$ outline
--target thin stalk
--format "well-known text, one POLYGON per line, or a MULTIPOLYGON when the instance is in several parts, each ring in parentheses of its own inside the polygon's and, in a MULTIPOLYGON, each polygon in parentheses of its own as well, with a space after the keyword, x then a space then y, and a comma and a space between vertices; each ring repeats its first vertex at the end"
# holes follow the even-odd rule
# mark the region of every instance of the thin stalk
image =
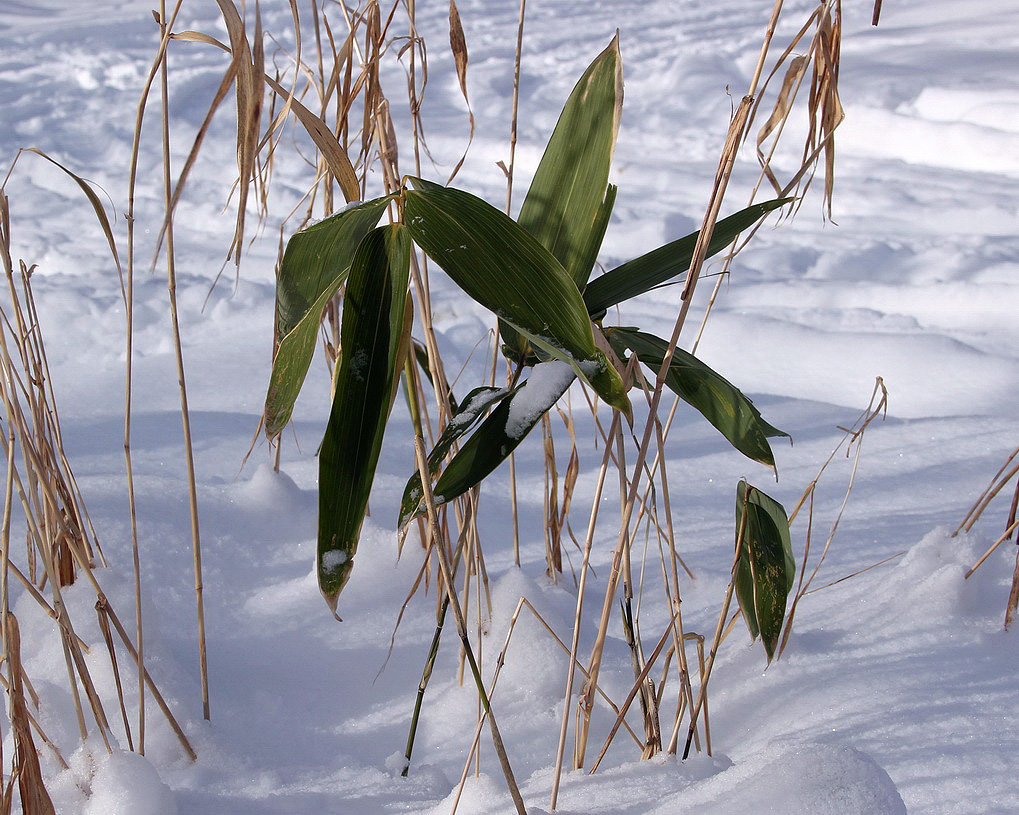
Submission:
POLYGON ((1016 521, 1017 513, 1019 513, 1019 480, 1017 480, 1016 488, 1014 492, 1006 526, 1011 526, 1016 521))
MULTIPOLYGON (((562 769, 575 673, 574 669, 577 659, 581 623, 590 558, 597 518, 612 448, 606 445, 598 475, 584 548, 574 625, 570 651, 570 660, 567 677, 560 735, 557 750, 550 809, 556 809, 562 769)), ((620 421, 620 413, 615 410, 610 433, 614 433, 620 421)), ((591 684, 596 686, 596 681, 591 684)))
MULTIPOLYGON (((511 215, 515 164, 515 156, 518 128, 519 93, 526 0, 521 0, 519 10, 517 39, 514 66, 514 78, 512 102, 510 142, 510 159, 506 169, 507 183, 507 192, 505 210, 507 215, 511 215)), ((511 453, 509 458, 510 474, 514 562, 516 566, 520 566, 519 524, 515 454, 511 453)))
POLYGON ((1007 540, 1019 525, 1019 520, 1013 520, 1012 522, 999 537, 967 572, 964 577, 968 579, 1006 539, 1007 540))
POLYGON ((442 631, 449 605, 448 596, 444 596, 437 617, 436 627, 432 641, 419 684, 405 751, 405 762, 401 774, 404 778, 408 775, 412 752, 425 693, 428 686, 438 653, 442 631))
POLYGON ((636 678, 635 682, 621 708, 599 755, 588 774, 593 774, 597 769, 605 755, 621 724, 630 705, 636 696, 646 688, 645 681, 654 663, 657 659, 669 638, 672 632, 672 621, 669 624, 643 668, 636 678))
POLYGON ((134 272, 135 219, 134 214, 136 184, 139 160, 142 125, 151 86, 169 41, 169 36, 183 1, 177 0, 169 22, 162 16, 160 42, 137 106, 128 185, 128 211, 126 219, 128 234, 128 257, 126 289, 121 288, 125 303, 126 328, 124 450, 125 454, 134 574, 136 637, 138 644, 137 665, 138 669, 139 717, 139 752, 144 754, 145 717, 144 647, 139 545, 136 496, 133 474, 131 444, 133 373, 134 272))
POLYGON ((514 67, 514 79, 512 101, 510 144, 510 160, 506 169, 507 185, 506 214, 510 216, 511 210, 518 125, 518 115, 520 80, 524 27, 526 8, 526 0, 521 0, 518 17, 518 26, 514 67))
POLYGON ((696 704, 691 713, 691 721, 686 740, 683 756, 683 760, 688 759, 696 728, 696 723, 700 712, 705 703, 708 683, 718 649, 723 636, 723 631, 734 591, 736 570, 739 556, 742 546, 747 524, 746 499, 745 499, 737 537, 731 575, 709 654, 706 665, 703 669, 700 688, 696 704))
POLYGON ((126 709, 121 678, 114 645, 108 619, 99 605, 96 609, 99 626, 110 655, 122 718, 129 749, 132 753, 134 749, 132 734, 126 709))
MULTIPOLYGON (((1008 630, 1019 608, 1019 547, 1017 547, 1017 557, 1013 577, 1005 618, 1005 629, 1008 630)), ((1011 525, 1014 529, 1015 522, 1011 525)))
POLYGON ((421 480, 423 495, 426 505, 435 548, 442 572, 450 605, 453 610, 458 632, 487 716, 494 746, 518 815, 527 815, 525 806, 513 774, 501 735, 498 728, 470 643, 469 633, 455 590, 452 571, 448 556, 442 542, 437 538, 439 527, 430 481, 423 439, 417 435, 415 442, 417 465, 421 480))
POLYGON ((962 529, 970 531, 990 503, 1004 487, 1019 471, 1019 462, 1012 466, 1004 476, 1000 475, 1019 452, 1018 449, 1009 459, 996 476, 997 482, 993 480, 976 504, 967 515, 967 518, 953 534, 953 538, 962 529))
MULTIPOLYGON (((167 285, 179 389, 188 484, 189 507, 190 513, 199 644, 199 655, 203 718, 211 720, 210 708, 202 567, 202 557, 193 448, 176 289, 174 237, 172 217, 166 224, 167 285)), ((162 106, 162 138, 165 205, 169 209, 171 205, 173 192, 170 170, 169 113, 168 108, 168 57, 164 50, 160 64, 160 79, 162 106)), ((165 0, 161 0, 160 6, 161 24, 161 34, 167 35, 165 0)))
MULTIPOLYGON (((189 758, 193 761, 197 760, 197 755, 166 703, 151 677, 147 669, 143 669, 143 677, 152 696, 177 736, 189 758)), ((109 616, 131 658, 138 664, 140 656, 131 642, 124 627, 113 609, 103 597, 97 601, 97 607, 102 606, 103 613, 109 616)))

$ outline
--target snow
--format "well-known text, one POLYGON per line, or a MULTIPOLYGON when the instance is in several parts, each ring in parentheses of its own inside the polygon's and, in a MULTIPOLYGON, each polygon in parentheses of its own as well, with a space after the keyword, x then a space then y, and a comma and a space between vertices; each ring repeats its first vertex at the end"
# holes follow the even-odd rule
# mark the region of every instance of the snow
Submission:
POLYGON ((530 429, 545 411, 561 397, 577 376, 569 363, 559 360, 551 360, 534 366, 524 386, 511 397, 505 428, 506 436, 512 439, 518 438, 530 429))
MULTIPOLYGON (((595 775, 564 771, 557 813, 594 815, 701 813, 1013 813, 1019 810, 1018 648, 1001 626, 1015 558, 1014 543, 1001 548, 967 580, 964 575, 1002 531, 1013 486, 1003 491, 970 534, 950 534, 1015 444, 1019 383, 1019 124, 1015 72, 1019 9, 989 0, 892 0, 873 29, 870 3, 846 3, 834 224, 823 222, 814 190, 795 220, 766 226, 736 261, 696 353, 752 397, 766 419, 796 439, 775 449, 780 480, 738 455, 692 411, 680 407, 666 460, 681 555, 697 576, 682 582, 685 627, 711 638, 731 567, 735 484, 745 476, 791 509, 883 377, 890 391, 888 418, 870 425, 846 513, 812 592, 800 602, 789 648, 771 667, 739 623, 721 645, 709 688, 713 755, 645 760, 622 732, 595 775)), ((144 757, 130 752, 90 587, 79 583, 63 593, 116 738, 110 754, 95 732, 81 742, 56 625, 13 583, 25 668, 40 699, 37 718, 70 767, 42 745, 39 759, 60 815, 197 815, 449 813, 477 721, 477 693, 458 681, 457 638, 448 619, 406 779, 399 774, 417 686, 435 626, 434 580, 413 597, 394 637, 397 616, 419 574, 420 552, 411 534, 398 561, 394 525, 413 457, 409 416, 397 400, 339 624, 326 609, 315 583, 317 447, 328 412, 329 372, 317 357, 284 440, 281 473, 260 439, 246 464, 268 381, 279 219, 301 200, 303 163, 287 131, 274 174, 270 219, 250 246, 238 276, 220 270, 235 226, 226 202, 236 169, 230 103, 215 122, 181 203, 176 228, 178 293, 198 472, 212 720, 202 721, 188 504, 174 357, 162 264, 148 272, 162 210, 158 100, 147 111, 138 189, 133 454, 138 499, 147 666, 199 755, 193 764, 149 697, 144 757)), ((607 268, 698 228, 733 101, 748 86, 770 3, 567 0, 527 5, 517 172, 518 203, 563 101, 584 67, 619 27, 627 93, 612 179, 621 187, 600 260, 607 268)), ((134 604, 123 448, 124 305, 105 239, 75 183, 36 155, 22 154, 8 182, 14 255, 38 266, 33 279, 68 457, 111 566, 96 576, 131 632, 134 604)), ((137 101, 158 39, 148 3, 20 0, 0 6, 0 154, 9 164, 20 147, 36 146, 98 186, 123 252, 128 168, 137 101)), ((564 575, 556 584, 546 577, 541 438, 527 438, 517 450, 522 567, 513 566, 508 467, 487 479, 479 509, 492 597, 491 614, 470 594, 471 642, 483 641, 482 672, 491 679, 520 596, 569 644, 581 555, 566 541, 564 575)), ((548 813, 568 657, 526 607, 518 616, 492 703, 529 811, 548 813)), ((507 160, 516 1, 459 0, 471 60, 468 81, 478 131, 457 183, 499 205, 506 195, 498 160, 507 160)), ((446 40, 448 4, 420 3, 419 26, 431 46, 424 120, 442 180, 467 144, 466 114, 446 40)), ((460 371, 456 394, 488 380, 482 342, 495 321, 435 272, 431 304, 447 372, 460 371)), ((170 47, 173 160, 179 169, 227 63, 220 51, 175 41, 170 47)), ((470 771, 457 812, 499 815, 514 811, 485 731, 478 774, 470 771)), ((603 447, 574 385, 580 465, 571 525, 583 536, 603 447)), ((813 510, 811 569, 845 494, 852 463, 838 456, 820 484, 813 510)), ((679 292, 666 287, 620 308, 620 322, 670 336, 679 292)), ((613 618, 600 685, 618 702, 634 678, 620 624, 613 618)), ((663 633, 665 602, 650 554, 639 612, 647 651, 663 633)), ((601 606, 615 539, 606 526, 595 538, 585 608, 601 606)), ((758 174, 750 148, 737 163, 724 214, 743 206, 758 174)), ((225 35, 214 3, 185 3, 179 27, 225 35)), ((538 365, 521 393, 563 384, 569 365, 538 365)), ((120 651, 128 721, 138 722, 137 674, 120 651)), ((288 5, 263 2, 263 25, 287 41, 288 5)), ((814 4, 787 0, 778 38, 790 36, 814 4)), ((614 718, 598 703, 590 742, 599 750, 614 718)), ((597 612, 586 611, 579 637, 583 660, 596 639, 597 612)), ((798 564, 806 537, 806 509, 791 530, 798 564)), ((779 169, 794 169, 799 151, 791 146, 775 158, 779 169)), ((569 447, 555 420, 561 474, 569 447)), ((695 310, 703 311, 713 278, 699 286, 695 310)), ((14 752, 9 726, 2 719, 4 757, 14 752)))

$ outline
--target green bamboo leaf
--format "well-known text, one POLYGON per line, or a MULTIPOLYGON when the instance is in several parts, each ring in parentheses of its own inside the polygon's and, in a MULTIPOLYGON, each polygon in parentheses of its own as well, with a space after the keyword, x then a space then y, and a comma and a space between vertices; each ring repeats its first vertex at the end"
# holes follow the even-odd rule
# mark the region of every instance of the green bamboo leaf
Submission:
MULTIPOLYGON (((618 189, 615 185, 609 184, 600 210, 594 224, 591 239, 588 246, 589 254, 581 263, 580 268, 586 270, 582 276, 586 282, 596 261, 608 224, 618 189)), ((511 362, 527 365, 534 364, 535 360, 533 352, 525 337, 504 321, 499 320, 499 336, 503 339, 502 351, 511 362)))
MULTIPOLYGON (((465 435, 488 410, 511 394, 512 390, 484 386, 473 389, 465 398, 462 407, 455 411, 427 459, 430 474, 434 476, 455 442, 465 435)), ((408 481, 403 494, 398 525, 401 528, 418 513, 422 497, 420 474, 416 471, 408 481)))
MULTIPOLYGON (((592 62, 569 96, 535 173, 517 219, 520 224, 559 260, 581 291, 587 283, 602 242, 617 188, 608 184, 610 165, 620 122, 623 98, 622 67, 617 35, 603 52, 592 62)), ((507 357, 518 363, 530 363, 527 339, 505 322, 500 322, 499 331, 507 357)))
POLYGON ((341 320, 342 353, 337 371, 332 408, 320 452, 319 487, 319 519, 317 567, 320 590, 334 613, 339 595, 350 573, 396 385, 403 363, 400 357, 408 345, 404 340, 410 253, 410 239, 401 225, 389 225, 373 230, 360 242, 350 266, 341 320))
MULTIPOLYGON (((754 460, 774 468, 774 457, 768 437, 789 437, 765 421, 753 403, 738 389, 716 372, 691 354, 676 347, 665 382, 669 388, 702 414, 740 452, 754 460)), ((669 343, 656 336, 629 328, 609 328, 604 331, 613 349, 622 357, 626 349, 637 355, 638 360, 657 374, 661 367, 669 343)))
MULTIPOLYGON (((593 319, 600 320, 609 307, 646 292, 685 272, 689 268, 700 230, 682 238, 664 245, 605 273, 591 281, 584 291, 584 300, 593 319)), ((716 223, 706 255, 710 258, 729 245, 738 234, 751 226, 767 213, 793 200, 793 198, 784 198, 753 205, 716 223)))
POLYGON ((280 433, 289 420, 313 358, 322 311, 346 280, 354 252, 360 240, 377 222, 389 198, 380 198, 345 210, 293 235, 285 250, 277 286, 277 346, 265 402, 263 419, 266 436, 271 439, 280 433))
POLYGON ((277 305, 278 319, 276 336, 279 340, 290 333, 319 299, 322 293, 347 271, 357 245, 368 231, 377 224, 391 196, 387 196, 349 207, 293 235, 288 242, 282 261, 277 287, 277 305))
POLYGON ((294 405, 304 382, 314 354, 322 312, 328 302, 337 292, 347 276, 350 267, 325 287, 318 299, 308 309, 304 316, 280 342, 274 360, 264 407, 263 423, 266 436, 271 439, 278 435, 290 420, 294 405))
POLYGON ((738 485, 736 506, 737 540, 739 544, 739 529, 744 528, 736 565, 735 585, 738 602, 752 637, 760 635, 769 661, 773 658, 779 639, 784 619, 787 597, 795 581, 795 564, 790 540, 788 519, 782 505, 742 479, 738 485))
MULTIPOLYGON (((478 484, 502 463, 565 392, 576 378, 573 368, 562 361, 554 360, 535 366, 527 380, 507 398, 502 397, 498 404, 454 456, 433 488, 435 503, 439 505, 453 500, 478 484)), ((405 505, 401 510, 400 527, 424 511, 425 507, 413 503, 405 491, 405 505)), ((420 481, 416 487, 420 492, 420 481)))
POLYGON ((603 217, 611 161, 620 122, 623 99, 622 66, 617 35, 603 52, 592 62, 574 88, 566 103, 536 171, 518 216, 518 223, 551 252, 572 277, 579 290, 586 284, 603 235, 596 228, 603 217))
POLYGON ((418 189, 405 191, 404 220, 414 240, 468 295, 525 334, 533 345, 570 364, 606 402, 630 416, 630 405, 620 376, 595 344, 591 323, 578 289, 564 268, 540 243, 509 217, 477 197, 464 192, 410 179, 418 189))

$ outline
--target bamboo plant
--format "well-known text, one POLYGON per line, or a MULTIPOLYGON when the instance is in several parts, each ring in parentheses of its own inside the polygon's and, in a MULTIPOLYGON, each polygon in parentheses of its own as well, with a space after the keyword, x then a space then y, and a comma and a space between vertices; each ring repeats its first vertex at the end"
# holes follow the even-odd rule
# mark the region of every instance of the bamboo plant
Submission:
MULTIPOLYGON (((668 342, 637 328, 603 325, 610 308, 683 276, 690 264, 699 233, 670 242, 591 279, 617 193, 608 176, 622 108, 622 66, 616 37, 584 73, 568 99, 515 220, 471 193, 408 175, 391 195, 358 203, 292 236, 285 249, 277 286, 276 352, 265 404, 264 429, 271 440, 287 425, 311 362, 324 306, 343 289, 340 351, 335 370, 332 406, 320 452, 317 570, 320 589, 333 612, 352 572, 361 528, 391 408, 412 347, 413 312, 408 283, 412 252, 416 246, 470 297, 496 315, 504 354, 515 369, 507 388, 477 387, 458 403, 426 461, 435 506, 452 501, 480 483, 501 464, 578 379, 611 408, 631 417, 627 369, 659 371, 668 350, 668 342), (390 223, 376 226, 388 210, 390 223)), ((770 660, 781 626, 793 568, 787 525, 781 505, 742 481, 737 498, 739 539, 736 570, 737 596, 752 636, 761 635, 770 660)), ((787 435, 766 422, 748 398, 722 376, 688 352, 676 348, 665 384, 702 414, 741 454, 774 469, 770 438, 787 435)), ((751 206, 717 222, 707 251, 718 254, 740 233, 792 199, 778 199, 751 206)), ((401 528, 426 511, 420 473, 413 468, 402 498, 398 524, 401 528)))

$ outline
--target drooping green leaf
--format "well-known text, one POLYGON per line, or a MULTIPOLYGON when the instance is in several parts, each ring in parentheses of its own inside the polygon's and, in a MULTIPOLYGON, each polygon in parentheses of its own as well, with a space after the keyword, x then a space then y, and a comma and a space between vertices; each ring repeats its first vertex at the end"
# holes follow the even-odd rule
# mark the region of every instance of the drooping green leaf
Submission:
MULTIPOLYGON (((772 467, 776 466, 768 437, 789 437, 765 421, 753 403, 738 389, 716 372, 691 354, 676 347, 665 382, 669 388, 697 410, 739 451, 750 458, 772 467)), ((621 356, 628 350, 637 355, 638 360, 657 374, 661 367, 669 343, 656 336, 630 328, 608 328, 605 332, 613 349, 621 356)))
POLYGON ((380 198, 343 211, 294 235, 286 247, 277 286, 277 347, 264 407, 264 426, 267 437, 272 438, 279 434, 288 422, 313 358, 322 311, 346 279, 354 252, 361 239, 378 221, 389 198, 380 198))
POLYGON ((738 602, 752 637, 760 635, 770 663, 777 646, 783 625, 787 596, 795 581, 795 564, 790 540, 788 519, 782 505, 742 479, 737 488, 736 516, 737 542, 740 546, 735 575, 735 585, 738 602), (744 533, 740 541, 740 528, 744 533))
POLYGON ((506 215, 475 196, 459 190, 420 183, 418 179, 410 179, 418 189, 405 191, 404 220, 414 240, 468 295, 525 334, 531 343, 557 358, 569 363, 607 403, 630 416, 630 405, 619 374, 595 345, 591 323, 576 285, 559 262, 539 242, 506 215))
MULTIPOLYGON (((493 406, 510 395, 511 390, 483 386, 474 389, 466 396, 462 405, 451 418, 427 459, 429 472, 434 475, 454 443, 469 431, 480 418, 493 406)), ((415 471, 406 485, 401 502, 400 517, 398 526, 401 527, 417 513, 422 497, 420 474, 415 471)))
MULTIPOLYGON (((593 319, 601 319, 608 308, 645 292, 685 272, 689 268, 700 230, 682 238, 664 245, 605 273, 591 281, 584 290, 584 300, 593 319)), ((738 234, 751 226, 767 213, 795 199, 784 198, 753 205, 717 222, 705 257, 711 257, 729 245, 738 234)))
POLYGON ((371 231, 358 246, 350 266, 341 319, 341 340, 343 349, 335 380, 336 390, 320 454, 319 483, 318 575, 321 592, 335 613, 338 596, 349 577, 395 389, 403 361, 399 358, 407 346, 404 337, 411 240, 401 225, 388 225, 371 231))
MULTIPOLYGON (((534 366, 529 378, 507 398, 503 398, 454 456, 433 487, 436 505, 451 501, 478 484, 511 454, 542 417, 567 390, 576 377, 572 368, 561 361, 555 360, 534 366)), ((424 511, 424 506, 416 505, 407 511, 401 510, 401 526, 424 511)))
POLYGON ((307 310, 304 316, 280 342, 275 355, 264 407, 263 423, 266 436, 271 439, 278 435, 290 420, 293 408, 304 382, 314 354, 322 312, 328 302, 338 291, 349 271, 349 266, 325 287, 319 297, 307 310))
POLYGON ((387 196, 353 206, 331 216, 293 235, 290 239, 285 250, 277 283, 278 339, 290 333, 319 299, 323 292, 347 271, 357 245, 368 231, 377 224, 391 196, 387 196))

